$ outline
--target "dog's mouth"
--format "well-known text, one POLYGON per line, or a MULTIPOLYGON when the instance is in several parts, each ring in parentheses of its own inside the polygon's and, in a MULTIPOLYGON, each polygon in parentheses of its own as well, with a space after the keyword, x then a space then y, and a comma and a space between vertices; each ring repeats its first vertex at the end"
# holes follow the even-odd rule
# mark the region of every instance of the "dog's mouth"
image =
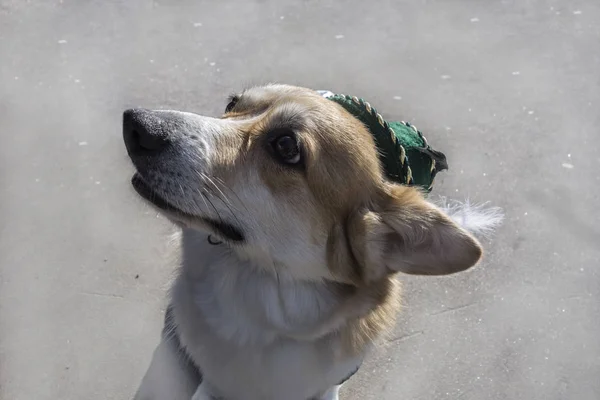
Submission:
POLYGON ((144 180, 139 173, 135 173, 131 180, 132 185, 139 195, 154 205, 158 208, 162 210, 175 213, 182 216, 191 216, 171 204, 166 200, 155 192, 144 180))
POLYGON ((223 221, 191 214, 181 210, 155 192, 139 173, 135 173, 131 180, 132 185, 138 194, 146 200, 151 203, 159 209, 179 219, 200 221, 211 229, 221 237, 232 242, 244 242, 244 235, 240 229, 228 223, 223 221))

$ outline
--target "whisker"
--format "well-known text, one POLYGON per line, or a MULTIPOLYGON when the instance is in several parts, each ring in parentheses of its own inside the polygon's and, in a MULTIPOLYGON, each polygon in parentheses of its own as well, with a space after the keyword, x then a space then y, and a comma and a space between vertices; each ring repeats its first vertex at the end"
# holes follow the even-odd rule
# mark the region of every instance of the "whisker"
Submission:
POLYGON ((245 204, 240 198, 235 191, 231 188, 227 186, 223 180, 219 178, 215 178, 216 182, 221 184, 222 187, 232 193, 236 198, 238 203, 241 204, 248 212, 248 210, 245 204))
MULTIPOLYGON (((232 208, 230 207, 228 203, 219 198, 219 196, 214 196, 216 197, 223 202, 223 203, 237 223, 241 226, 242 224, 240 220, 238 218, 236 214, 232 208)), ((213 206, 214 208, 214 205, 213 206)))
POLYGON ((198 193, 204 204, 207 209, 209 208, 208 204, 205 198, 205 195, 203 194, 201 189, 197 189, 198 193))
POLYGON ((218 210, 214 205, 214 204, 206 194, 202 190, 200 193, 203 198, 209 203, 211 208, 213 209, 217 217, 220 221, 222 224, 223 222, 223 220, 218 210))
POLYGON ((204 174, 202 174, 205 179, 216 189, 221 196, 221 200, 230 204, 231 204, 231 202, 228 198, 221 190, 212 179, 208 176, 204 174))
MULTIPOLYGON (((237 223, 240 225, 242 225, 233 208, 239 211, 231 202, 231 201, 219 188, 213 179, 205 174, 199 173, 201 179, 206 181, 211 185, 206 185, 205 187, 207 191, 218 199, 223 203, 237 223), (216 189, 218 193, 214 193, 216 189)), ((222 184, 223 187, 229 189, 223 182, 222 184)), ((216 212, 216 208, 213 203, 213 207, 216 212)), ((231 189, 229 190, 235 194, 231 189)), ((208 200, 208 196, 205 196, 208 200)))

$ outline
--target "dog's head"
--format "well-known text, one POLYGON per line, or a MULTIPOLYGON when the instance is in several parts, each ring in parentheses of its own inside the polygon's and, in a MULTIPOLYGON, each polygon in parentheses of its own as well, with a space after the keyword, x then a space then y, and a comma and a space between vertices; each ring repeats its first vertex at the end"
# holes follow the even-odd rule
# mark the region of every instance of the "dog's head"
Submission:
POLYGON ((359 121, 337 104, 308 89, 282 85, 271 85, 251 89, 231 98, 222 117, 214 118, 176 111, 127 110, 124 114, 123 133, 128 152, 137 170, 132 182, 138 193, 177 223, 218 236, 236 252, 256 261, 256 266, 295 279, 317 280, 324 279, 353 283, 374 281, 396 272, 432 275, 448 274, 464 270, 476 264, 483 252, 477 240, 453 222, 437 208, 426 201, 416 189, 389 183, 384 179, 372 135, 359 121))

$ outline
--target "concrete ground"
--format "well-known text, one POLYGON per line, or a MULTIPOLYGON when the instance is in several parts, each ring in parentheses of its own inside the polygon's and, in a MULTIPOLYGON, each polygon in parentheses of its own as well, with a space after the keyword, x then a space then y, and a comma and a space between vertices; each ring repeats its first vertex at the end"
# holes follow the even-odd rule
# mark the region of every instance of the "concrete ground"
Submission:
POLYGON ((121 141, 121 111, 132 106, 179 108, 215 115, 222 111, 230 91, 273 80, 363 96, 388 117, 411 121, 426 133, 433 146, 447 153, 451 169, 439 176, 435 193, 453 198, 488 202, 506 209, 506 223, 487 247, 487 259, 477 270, 447 278, 405 278, 405 307, 392 342, 378 349, 344 391, 344 399, 553 399, 600 400, 600 179, 600 2, 592 0, 471 1, 467 0, 307 1, 150 1, 0 0, 0 399, 123 400, 132 396, 147 366, 161 327, 165 295, 174 267, 164 254, 164 238, 172 228, 136 198, 129 186, 131 168, 121 141))

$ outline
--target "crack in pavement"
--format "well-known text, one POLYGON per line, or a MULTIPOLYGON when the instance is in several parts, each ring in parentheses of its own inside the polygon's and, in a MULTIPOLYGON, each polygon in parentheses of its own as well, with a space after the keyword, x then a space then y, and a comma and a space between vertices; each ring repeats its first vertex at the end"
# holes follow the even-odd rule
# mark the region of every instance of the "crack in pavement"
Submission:
POLYGON ((454 307, 450 307, 433 313, 429 314, 431 316, 435 316, 450 312, 454 312, 469 308, 480 303, 479 301, 475 301, 477 302, 473 302, 458 306, 454 307))
POLYGON ((392 343, 401 342, 414 337, 424 334, 423 330, 419 331, 418 331, 410 333, 405 335, 401 335, 393 338, 386 341, 388 344, 392 343))

